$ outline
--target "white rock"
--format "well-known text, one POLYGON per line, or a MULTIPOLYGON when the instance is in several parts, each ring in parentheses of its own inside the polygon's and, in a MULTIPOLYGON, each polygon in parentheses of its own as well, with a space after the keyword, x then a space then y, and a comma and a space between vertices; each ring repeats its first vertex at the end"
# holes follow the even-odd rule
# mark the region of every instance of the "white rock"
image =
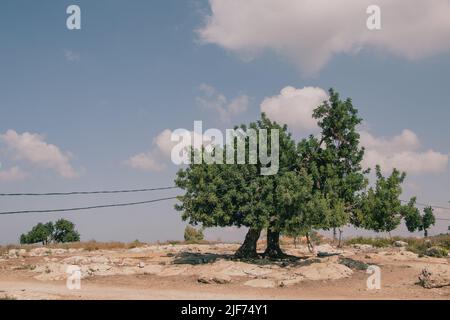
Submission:
POLYGON ((408 243, 403 241, 395 241, 394 244, 395 247, 404 247, 408 246, 408 243))
POLYGON ((198 282, 208 284, 223 284, 230 283, 231 281, 231 277, 224 275, 202 274, 204 275, 200 275, 198 279, 197 280, 198 282))
POLYGON ((276 282, 272 280, 264 279, 252 279, 254 280, 250 280, 244 283, 244 285, 257 288, 272 288, 276 287, 276 282))

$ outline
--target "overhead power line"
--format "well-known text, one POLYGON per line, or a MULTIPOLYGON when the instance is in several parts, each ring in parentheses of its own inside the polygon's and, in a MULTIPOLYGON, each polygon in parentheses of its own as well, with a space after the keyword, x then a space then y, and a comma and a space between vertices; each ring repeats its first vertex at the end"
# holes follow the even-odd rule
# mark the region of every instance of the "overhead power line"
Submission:
POLYGON ((107 194, 128 193, 147 192, 151 191, 166 190, 175 189, 179 187, 173 186, 169 187, 148 188, 142 189, 136 189, 114 190, 90 191, 85 191, 63 192, 39 193, 0 193, 0 196, 56 196, 80 195, 99 194, 107 194))
POLYGON ((176 199, 178 197, 165 197, 167 198, 162 198, 144 201, 136 202, 120 203, 103 205, 89 206, 85 207, 67 208, 59 209, 37 210, 26 210, 18 211, 0 212, 0 215, 27 214, 25 213, 47 213, 62 212, 77 211, 95 209, 105 208, 130 206, 139 205, 158 202, 163 201, 176 199))
MULTIPOLYGON (((427 207, 431 207, 436 209, 449 210, 450 210, 450 207, 439 206, 428 204, 416 202, 415 204, 419 206, 427 207)), ((409 203, 409 201, 405 200, 400 200, 400 201, 405 203, 409 203)))

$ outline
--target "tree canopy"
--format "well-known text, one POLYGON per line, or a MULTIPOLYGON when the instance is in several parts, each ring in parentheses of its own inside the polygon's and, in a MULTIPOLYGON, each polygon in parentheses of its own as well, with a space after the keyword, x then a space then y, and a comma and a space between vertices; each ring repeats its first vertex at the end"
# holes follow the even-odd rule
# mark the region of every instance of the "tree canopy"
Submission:
POLYGON ((59 219, 56 223, 51 222, 45 223, 47 224, 39 223, 33 227, 31 231, 25 234, 22 234, 20 238, 20 244, 30 244, 41 243, 45 245, 51 242, 59 243, 74 242, 80 241, 80 237, 79 233, 75 229, 75 225, 71 222, 67 220, 63 219, 59 219))
MULTIPOLYGON (((235 254, 239 257, 257 257, 256 245, 262 229, 267 229, 267 247, 264 255, 270 258, 278 258, 284 256, 279 244, 280 234, 299 235, 307 236, 316 230, 340 229, 345 225, 350 224, 379 232, 389 232, 395 229, 403 217, 411 227, 426 229, 434 222, 428 210, 419 221, 414 221, 415 197, 406 206, 400 202, 401 185, 407 175, 395 169, 389 177, 384 177, 379 166, 375 168, 376 183, 369 188, 369 168, 361 168, 365 150, 360 144, 358 128, 362 121, 351 99, 341 100, 338 93, 330 89, 329 98, 314 110, 313 116, 317 121, 320 133, 300 140, 297 145, 286 125, 277 124, 262 113, 260 120, 238 127, 244 132, 249 129, 279 130, 279 171, 272 175, 261 175, 261 171, 267 164, 262 164, 259 160, 253 164, 247 157, 244 164, 203 163, 197 164, 192 163, 177 173, 176 185, 185 190, 185 194, 179 197, 180 203, 176 205, 176 209, 182 212, 182 218, 194 225, 200 224, 204 227, 213 227, 244 226, 249 228, 244 243, 235 254)), ((251 140, 245 133, 237 136, 232 145, 218 146, 214 147, 235 150, 238 143, 244 143, 247 149, 251 140)), ((257 138, 259 149, 264 147, 257 138)), ((203 156, 207 155, 205 149, 201 149, 203 156)))

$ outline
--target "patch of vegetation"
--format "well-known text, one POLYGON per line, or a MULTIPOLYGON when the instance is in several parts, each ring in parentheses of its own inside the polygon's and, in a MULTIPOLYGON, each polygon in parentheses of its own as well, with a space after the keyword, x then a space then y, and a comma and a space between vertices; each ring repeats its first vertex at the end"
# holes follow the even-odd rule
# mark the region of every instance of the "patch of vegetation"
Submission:
POLYGON ((186 226, 184 233, 184 239, 186 242, 187 243, 197 243, 203 240, 204 240, 203 228, 197 229, 193 227, 188 225, 189 226, 186 226))
POLYGON ((366 263, 348 258, 340 257, 339 259, 339 263, 346 266, 351 269, 362 270, 367 270, 368 266, 366 263))
POLYGON ((354 237, 356 238, 349 239, 345 241, 345 245, 364 244, 370 245, 374 247, 380 248, 383 247, 388 247, 392 245, 395 241, 400 240, 399 238, 395 237, 391 239, 387 238, 376 237, 372 238, 368 237, 354 237))
POLYGON ((67 220, 63 219, 59 219, 56 223, 51 222, 45 223, 47 224, 39 223, 33 227, 31 231, 27 233, 20 236, 20 244, 30 244, 41 243, 44 245, 54 242, 55 243, 61 243, 76 242, 80 241, 80 235, 75 229, 75 225, 71 222, 67 220))
POLYGON ((442 234, 440 235, 424 238, 401 237, 385 238, 356 237, 345 241, 345 245, 363 244, 367 244, 379 248, 392 246, 395 241, 403 241, 408 243, 407 250, 415 253, 421 256, 446 257, 450 249, 450 234, 442 234))
POLYGON ((185 252, 181 252, 181 253, 177 255, 173 262, 175 264, 189 264, 194 265, 203 264, 214 263, 218 258, 222 258, 227 259, 228 257, 224 255, 211 254, 205 253, 206 254, 199 253, 185 252))

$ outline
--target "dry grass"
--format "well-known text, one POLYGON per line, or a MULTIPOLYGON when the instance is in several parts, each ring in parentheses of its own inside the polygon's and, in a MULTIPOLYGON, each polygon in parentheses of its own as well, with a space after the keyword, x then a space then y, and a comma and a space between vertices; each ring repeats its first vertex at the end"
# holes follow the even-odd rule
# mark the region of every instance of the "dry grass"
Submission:
MULTIPOLYGON (((100 242, 93 240, 89 241, 68 243, 50 244, 43 246, 39 244, 27 245, 10 245, 0 246, 0 255, 7 254, 9 250, 16 249, 23 249, 29 251, 35 248, 45 247, 51 249, 82 249, 88 251, 106 250, 121 249, 129 249, 146 246, 148 244, 137 240, 128 243, 112 241, 110 242, 100 242)), ((170 241, 160 242, 158 240, 157 244, 162 245, 171 245, 194 244, 204 245, 209 244, 217 243, 218 242, 204 240, 193 242, 188 241, 168 240, 170 241)))
POLYGON ((358 237, 347 240, 345 242, 346 245, 359 244, 367 244, 371 245, 375 247, 385 247, 392 246, 395 241, 403 241, 408 243, 407 250, 416 253, 420 255, 424 255, 427 249, 431 247, 439 247, 450 251, 450 234, 440 234, 442 235, 432 236, 425 238, 403 237, 381 238, 376 238, 358 237))
MULTIPOLYGON (((136 240, 130 243, 118 242, 100 242, 93 240, 90 241, 69 243, 51 244, 45 246, 46 248, 57 249, 83 249, 89 251, 101 250, 118 249, 130 249, 144 246, 147 244, 136 240)), ((34 244, 32 245, 12 245, 0 246, 0 255, 4 254, 13 249, 25 249, 27 252, 35 248, 44 247, 38 244, 34 244)))

